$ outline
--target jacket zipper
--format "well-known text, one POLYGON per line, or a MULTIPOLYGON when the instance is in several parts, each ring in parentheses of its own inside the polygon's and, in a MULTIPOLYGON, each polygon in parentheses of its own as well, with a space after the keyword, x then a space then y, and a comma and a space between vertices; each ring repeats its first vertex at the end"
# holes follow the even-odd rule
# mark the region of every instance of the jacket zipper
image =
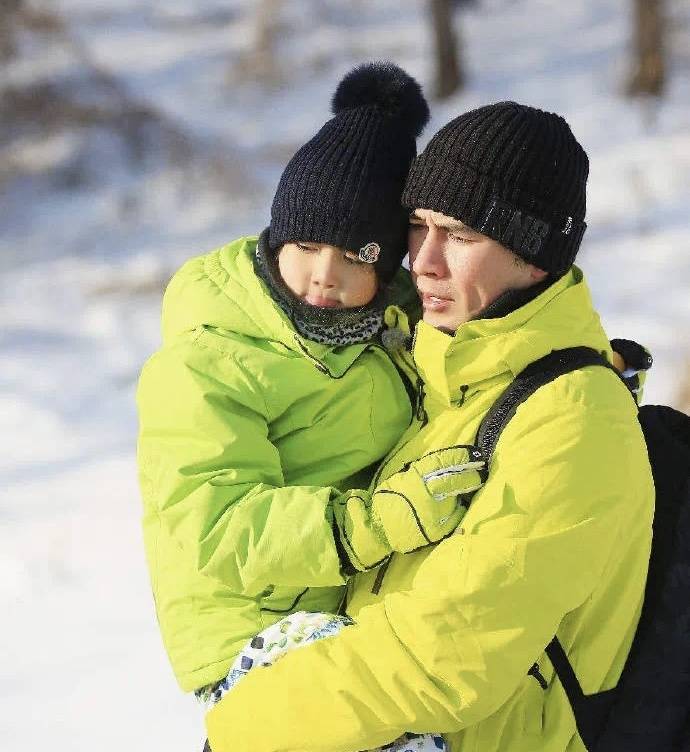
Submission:
MULTIPOLYGON (((428 415, 423 405, 425 393, 423 380, 418 375, 417 379, 416 392, 415 419, 419 422, 419 429, 423 428, 428 422, 428 415)), ((371 590, 372 594, 378 595, 381 589, 386 574, 392 560, 392 554, 383 565, 379 569, 371 590)), ((383 470, 383 464, 379 469, 374 480, 374 484, 377 484, 383 470)), ((400 469, 404 470, 407 465, 400 469)))
MULTIPOLYGON (((393 454, 389 455, 388 459, 384 462, 380 464, 371 482, 372 488, 377 485, 385 469, 392 464, 395 458, 416 435, 410 436, 404 444, 397 447, 393 454)), ((417 428, 418 430, 424 427, 428 421, 428 415, 424 409, 419 410, 419 405, 422 404, 423 396, 423 383, 420 379, 417 386, 417 405, 414 411, 414 418, 421 422, 417 428), (421 414, 422 420, 419 419, 421 414)), ((407 462, 395 472, 405 471, 408 468, 410 463, 407 462)))
POLYGON ((423 405, 425 393, 424 390, 424 381, 418 376, 416 387, 416 400, 415 417, 420 423, 420 429, 426 425, 428 421, 428 415, 423 405))
POLYGON ((297 334, 295 333, 294 338, 298 346, 302 353, 320 372, 325 374, 332 378, 336 378, 321 361, 310 353, 297 334))

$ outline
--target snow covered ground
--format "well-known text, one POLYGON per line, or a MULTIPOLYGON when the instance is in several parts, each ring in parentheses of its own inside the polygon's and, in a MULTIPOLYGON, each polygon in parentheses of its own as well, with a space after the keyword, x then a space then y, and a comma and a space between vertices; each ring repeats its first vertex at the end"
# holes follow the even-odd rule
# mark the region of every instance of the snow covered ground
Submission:
MULTIPOLYGON (((367 59, 393 58, 426 84, 431 84, 430 43, 423 3, 410 0, 284 3, 281 66, 290 80, 274 89, 250 85, 238 72, 252 36, 249 0, 99 0, 58 0, 73 36, 99 67, 124 85, 128 97, 151 106, 189 143, 194 158, 175 161, 163 152, 128 163, 117 140, 97 128, 87 137, 67 131, 14 141, 12 157, 23 165, 23 175, 4 186, 0 212, 0 598, 4 611, 0 625, 0 749, 50 749, 55 752, 164 750, 174 752, 201 749, 201 711, 177 690, 159 641, 142 552, 134 454, 136 427, 134 388, 139 366, 158 343, 158 312, 162 283, 182 260, 242 233, 256 232, 265 224, 274 184, 287 157, 324 121, 334 84, 352 64, 367 59)), ((628 0, 484 0, 458 15, 466 45, 470 84, 462 94, 436 108, 424 140, 455 114, 488 101, 511 98, 563 113, 590 154, 589 224, 581 259, 610 335, 635 338, 649 345, 658 359, 647 388, 647 401, 674 401, 682 370, 690 361, 690 212, 690 16, 680 0, 672 3, 673 57, 668 94, 659 106, 629 102, 620 94, 628 60, 628 0)), ((49 74, 63 82, 78 79, 82 65, 69 46, 32 42, 18 63, 2 71, 19 85, 49 74)))

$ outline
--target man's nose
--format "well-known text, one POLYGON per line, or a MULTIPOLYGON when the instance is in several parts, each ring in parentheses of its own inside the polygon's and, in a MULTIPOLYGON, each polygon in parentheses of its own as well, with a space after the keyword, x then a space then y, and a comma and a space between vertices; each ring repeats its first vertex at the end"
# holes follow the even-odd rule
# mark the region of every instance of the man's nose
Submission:
POLYGON ((444 232, 432 224, 429 224, 423 240, 415 253, 411 253, 412 270, 416 275, 440 277, 444 275, 445 266, 444 247, 444 232))
POLYGON ((335 249, 326 247, 321 249, 316 260, 312 274, 312 281, 319 286, 325 289, 329 289, 337 286, 339 279, 339 273, 341 258, 341 252, 335 249))

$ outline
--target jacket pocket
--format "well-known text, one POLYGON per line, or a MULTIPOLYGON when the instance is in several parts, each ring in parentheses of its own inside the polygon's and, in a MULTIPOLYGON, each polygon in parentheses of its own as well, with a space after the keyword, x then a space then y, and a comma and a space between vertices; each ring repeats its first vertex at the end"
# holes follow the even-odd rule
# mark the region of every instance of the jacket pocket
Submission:
POLYGON ((261 595, 259 599, 260 608, 262 612, 267 612, 271 614, 286 614, 291 613, 298 609, 298 604, 302 600, 309 590, 309 588, 302 589, 283 587, 274 588, 273 586, 269 586, 261 595))
POLYGON ((483 485, 487 477, 486 462, 481 451, 474 445, 455 445, 430 452, 408 464, 405 469, 413 469, 420 476, 430 495, 439 501, 451 495, 457 496, 463 506, 468 507, 474 495, 483 485))

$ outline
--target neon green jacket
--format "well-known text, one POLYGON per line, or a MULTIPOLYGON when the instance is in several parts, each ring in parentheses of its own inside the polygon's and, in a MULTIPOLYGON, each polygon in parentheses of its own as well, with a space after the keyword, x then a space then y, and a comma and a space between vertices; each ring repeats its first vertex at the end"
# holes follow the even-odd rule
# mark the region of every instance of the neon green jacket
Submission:
MULTIPOLYGON (((144 536, 157 613, 165 646, 181 688, 189 691, 224 677, 239 648, 250 638, 294 609, 333 611, 342 601, 344 580, 333 538, 331 500, 335 490, 368 486, 372 472, 369 468, 388 452, 411 421, 411 405, 399 372, 381 346, 361 344, 333 348, 300 338, 254 272, 252 260, 257 238, 245 238, 186 263, 170 282, 163 301, 163 347, 144 365, 137 392, 140 421, 138 456, 144 511, 144 536)), ((407 272, 407 289, 413 292, 407 272)))
MULTIPOLYGON (((453 752, 574 752, 583 750, 569 705, 543 649, 557 632, 587 694, 616 685, 639 617, 649 557, 654 488, 633 399, 614 374, 601 367, 591 367, 563 376, 541 389, 520 407, 500 439, 486 483, 476 494, 457 532, 439 544, 408 554, 394 554, 387 566, 358 575, 350 586, 348 610, 358 623, 338 635, 292 652, 272 667, 251 671, 206 717, 213 752, 353 752, 388 743, 404 731, 444 733, 453 752), (549 685, 546 691, 529 671, 535 662, 549 685)), ((612 356, 580 271, 575 269, 523 307, 500 319, 467 322, 452 337, 421 323, 417 328, 413 355, 424 382, 426 420, 414 423, 382 467, 380 479, 405 474, 423 455, 426 468, 434 454, 440 466, 452 465, 456 445, 472 444, 481 418, 517 372, 553 349, 586 344, 612 356)))

